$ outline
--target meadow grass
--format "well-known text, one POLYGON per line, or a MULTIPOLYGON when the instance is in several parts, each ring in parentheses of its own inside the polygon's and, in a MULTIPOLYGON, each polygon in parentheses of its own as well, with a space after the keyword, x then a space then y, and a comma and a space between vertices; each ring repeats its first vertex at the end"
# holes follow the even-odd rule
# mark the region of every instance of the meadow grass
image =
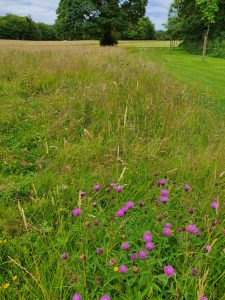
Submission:
MULTIPOLYGON (((93 45, 75 47, 73 42, 36 43, 22 42, 0 42, 0 99, 1 103, 0 118, 0 229, 1 235, 0 254, 0 299, 64 299, 70 299, 77 292, 86 300, 99 299, 104 294, 110 295, 113 300, 178 299, 194 300, 205 294, 211 300, 225 299, 225 293, 224 212, 225 168, 224 113, 211 106, 202 104, 202 96, 176 81, 153 62, 128 54, 125 48, 103 48, 93 45), (155 248, 144 260, 131 261, 129 255, 145 248, 142 235, 147 231, 151 231, 155 248), (169 191, 169 200, 167 204, 160 203, 160 189, 156 182, 166 177, 166 187, 169 191), (114 215, 131 198, 135 204, 121 219, 114 215), (165 222, 172 222, 172 235, 166 238, 162 233, 165 222), (193 222, 202 235, 190 234, 185 230, 193 222), (164 273, 164 267, 169 265, 175 269, 175 276, 169 278, 164 273), (213 198, 220 202, 220 208, 215 210, 209 206, 213 198), (130 242, 130 248, 127 252, 121 249, 121 242, 130 242), (112 182, 124 188, 120 193, 109 186, 112 182), (128 266, 128 272, 123 274, 116 271, 122 265, 128 266), (81 207, 81 216, 72 216, 72 210, 81 207), (98 182, 102 187, 97 193, 91 187, 98 182), (212 250, 208 254, 205 250, 206 245, 212 245, 212 250), (70 255, 66 260, 61 259, 63 251, 70 255), (188 193, 184 191, 185 183, 192 187, 188 193), (198 269, 199 275, 191 275, 192 268, 198 269), (104 251, 101 255, 95 254, 98 247, 104 251), (79 191, 86 191, 86 196, 81 198, 79 191), (112 266, 112 258, 116 259, 116 265, 112 266), (189 208, 194 208, 194 214, 189 213, 189 208)), ((204 103, 212 103, 207 96, 204 103)))

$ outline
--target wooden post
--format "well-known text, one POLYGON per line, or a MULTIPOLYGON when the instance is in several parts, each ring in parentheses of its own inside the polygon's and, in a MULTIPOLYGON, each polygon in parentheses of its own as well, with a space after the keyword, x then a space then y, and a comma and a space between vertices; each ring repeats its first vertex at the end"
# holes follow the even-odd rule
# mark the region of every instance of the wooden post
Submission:
POLYGON ((205 59, 205 58, 207 51, 208 38, 209 32, 209 24, 206 32, 206 33, 204 37, 203 49, 202 56, 202 60, 204 63, 205 59))

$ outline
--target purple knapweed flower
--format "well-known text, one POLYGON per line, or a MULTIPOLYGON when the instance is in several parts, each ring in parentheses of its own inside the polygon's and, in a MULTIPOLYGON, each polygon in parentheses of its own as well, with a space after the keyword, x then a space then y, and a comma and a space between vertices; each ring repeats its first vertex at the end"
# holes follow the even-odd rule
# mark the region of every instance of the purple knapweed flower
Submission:
POLYGON ((158 181, 158 186, 165 186, 166 184, 166 180, 164 179, 162 179, 158 181))
POLYGON ((129 209, 129 208, 125 206, 120 209, 120 210, 124 212, 124 215, 129 209))
POLYGON ((162 196, 160 199, 161 202, 163 203, 167 203, 169 199, 168 198, 167 196, 162 196))
POLYGON ((199 273, 199 271, 195 268, 193 268, 191 272, 192 277, 193 276, 197 276, 199 273))
POLYGON ((205 247, 205 251, 206 253, 210 253, 212 249, 212 246, 210 245, 206 245, 205 247))
POLYGON ((151 232, 147 231, 148 232, 145 232, 143 236, 143 240, 147 243, 147 242, 151 242, 152 240, 152 236, 151 232))
POLYGON ((197 237, 200 237, 201 236, 201 232, 197 230, 197 232, 195 233, 197 237))
POLYGON ((140 250, 139 253, 139 257, 144 260, 145 258, 146 260, 147 254, 145 250, 144 250, 140 250))
POLYGON ((127 266, 125 265, 121 265, 119 269, 119 272, 122 273, 126 273, 127 271, 127 266))
POLYGON ((166 189, 160 191, 161 196, 168 196, 169 195, 169 191, 166 189))
POLYGON ((128 250, 130 246, 128 242, 124 242, 123 244, 122 242, 121 248, 124 250, 128 250))
POLYGON ((185 184, 184 189, 186 192, 190 191, 191 188, 190 185, 186 185, 185 184))
POLYGON ((110 296, 106 295, 104 295, 99 299, 102 300, 110 300, 110 296))
POLYGON ((157 221, 160 222, 162 221, 163 217, 164 216, 160 215, 158 216, 157 217, 157 221))
POLYGON ((198 231, 197 227, 193 224, 190 224, 187 228, 187 230, 189 233, 196 234, 198 231))
POLYGON ((63 253, 62 253, 61 257, 64 261, 65 260, 68 258, 69 254, 65 252, 63 253))
POLYGON ((96 184, 93 186, 93 190, 98 191, 100 190, 100 185, 98 184, 96 184))
POLYGON ((148 251, 152 251, 155 247, 153 243, 149 242, 147 243, 146 244, 146 248, 148 251))
POLYGON ((175 272, 173 267, 169 265, 170 266, 166 266, 164 269, 165 276, 166 274, 169 278, 170 277, 174 276, 175 272))
POLYGON ((111 183, 110 186, 111 188, 115 188, 116 186, 116 184, 115 183, 111 183))
POLYGON ((168 222, 163 226, 166 228, 171 228, 172 226, 172 224, 168 222))
POLYGON ((79 216, 81 213, 81 209, 79 208, 77 208, 73 210, 72 213, 74 216, 79 216))
POLYGON ((95 202, 93 202, 93 207, 96 208, 97 207, 97 203, 95 202))
POLYGON ((222 233, 225 237, 225 228, 222 233))
POLYGON ((103 254, 103 249, 101 248, 97 248, 95 252, 97 252, 95 253, 99 255, 103 254))
POLYGON ((214 209, 218 209, 219 208, 219 204, 218 201, 214 201, 216 200, 212 201, 210 206, 214 209))
POLYGON ((201 296, 200 299, 201 300, 207 300, 209 299, 205 296, 201 296))
POLYGON ((132 253, 130 256, 130 259, 133 260, 133 261, 137 259, 137 254, 136 253, 132 253))
POLYGON ((117 192, 122 192, 123 191, 123 187, 121 186, 116 186, 115 189, 117 192))
POLYGON ((84 197, 86 194, 86 192, 82 191, 79 192, 79 193, 81 197, 84 197))
POLYGON ((82 298, 80 294, 76 293, 75 293, 72 298, 72 300, 82 300, 82 298))
POLYGON ((132 209, 134 206, 134 202, 132 201, 130 201, 126 203, 125 206, 126 207, 129 209, 132 209))
POLYGON ((124 216, 124 211, 121 209, 117 211, 116 214, 117 217, 120 218, 124 216))
POLYGON ((171 235, 171 231, 170 228, 164 228, 163 231, 163 235, 167 237, 169 237, 171 235))

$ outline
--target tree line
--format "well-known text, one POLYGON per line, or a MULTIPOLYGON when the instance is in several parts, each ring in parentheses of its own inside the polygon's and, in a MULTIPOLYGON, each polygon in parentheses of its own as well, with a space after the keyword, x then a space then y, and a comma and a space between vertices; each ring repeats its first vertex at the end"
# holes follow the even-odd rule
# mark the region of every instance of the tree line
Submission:
POLYGON ((54 25, 49 25, 42 23, 36 23, 29 17, 23 17, 11 14, 7 14, 6 16, 0 17, 0 39, 41 40, 100 40, 101 45, 113 45, 117 44, 118 39, 127 40, 145 40, 156 39, 163 40, 169 38, 163 30, 156 31, 154 25, 149 18, 145 16, 146 12, 147 0, 128 0, 124 1, 118 0, 61 0, 57 9, 57 18, 54 25))
POLYGON ((203 59, 207 52, 213 56, 225 58, 225 0, 174 0, 170 8, 168 22, 166 26, 167 28, 167 32, 171 39, 182 40, 182 46, 189 51, 196 53, 202 53, 203 59))

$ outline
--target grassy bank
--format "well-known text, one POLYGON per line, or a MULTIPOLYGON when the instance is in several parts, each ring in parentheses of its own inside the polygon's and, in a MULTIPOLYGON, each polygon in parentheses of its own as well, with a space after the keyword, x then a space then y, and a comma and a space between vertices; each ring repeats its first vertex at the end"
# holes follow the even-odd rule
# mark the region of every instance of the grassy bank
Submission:
MULTIPOLYGON (((157 299, 197 299, 204 294, 211 300, 225 299, 224 278, 224 239, 223 232, 225 225, 224 199, 225 179, 224 175, 225 141, 221 138, 225 132, 223 114, 202 106, 202 100, 195 91, 185 87, 151 61, 141 59, 127 53, 123 48, 100 48, 96 45, 74 47, 73 43, 53 43, 0 42, 0 99, 1 103, 0 118, 0 230, 1 234, 0 255, 1 280, 0 299, 66 299, 70 299, 77 291, 86 300, 99 299, 104 294, 110 295, 111 299, 132 300, 157 299), (130 254, 145 248, 142 236, 147 230, 152 232, 155 249, 147 254, 147 259, 130 260, 130 254), (166 187, 170 193, 167 205, 160 202, 160 189, 156 182, 166 177, 166 187), (114 215, 131 198, 135 205, 121 219, 114 215), (171 236, 165 237, 162 232, 165 222, 173 223, 171 236), (185 230, 193 222, 202 235, 190 234, 185 230), (169 265, 173 266, 176 275, 170 278, 164 274, 164 268, 169 265), (210 206, 211 200, 217 198, 221 207, 215 211, 210 206), (130 242, 130 248, 127 252, 121 249, 121 242, 130 242), (124 188, 120 193, 109 186, 112 182, 124 188), (128 273, 117 272, 120 265, 127 265, 128 273), (72 216, 72 210, 81 207, 81 216, 72 216), (199 276, 191 276, 192 268, 198 269, 199 276), (98 192, 91 187, 98 183, 102 186, 98 192), (70 255, 66 260, 61 259, 63 251, 70 255), (183 191, 186 184, 192 186, 189 192, 183 191), (86 191, 86 196, 81 198, 79 191, 86 191), (211 251, 206 251, 206 245, 213 247, 211 251), (195 213, 188 213, 191 207, 195 213)), ((212 101, 206 97, 205 101, 212 101)))

